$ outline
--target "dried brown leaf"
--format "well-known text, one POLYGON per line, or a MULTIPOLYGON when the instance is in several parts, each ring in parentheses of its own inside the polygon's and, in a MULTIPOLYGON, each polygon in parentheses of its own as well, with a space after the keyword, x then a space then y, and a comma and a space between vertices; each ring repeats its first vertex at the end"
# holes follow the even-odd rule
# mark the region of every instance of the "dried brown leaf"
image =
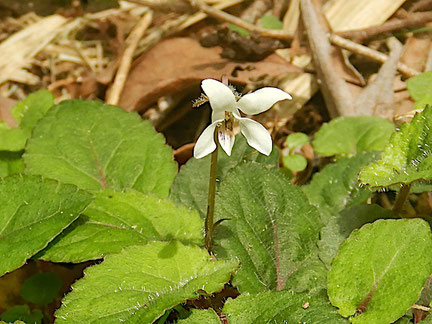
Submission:
POLYGON ((291 65, 277 55, 273 54, 258 62, 234 62, 220 57, 221 49, 217 47, 211 48, 203 48, 196 40, 189 38, 172 38, 160 42, 147 52, 146 52, 135 62, 127 80, 118 105, 129 111, 143 111, 162 96, 184 91, 194 85, 198 85, 201 80, 207 78, 220 79, 222 75, 226 74, 231 82, 243 84, 265 77, 275 78, 288 73, 300 73, 302 70, 291 65))

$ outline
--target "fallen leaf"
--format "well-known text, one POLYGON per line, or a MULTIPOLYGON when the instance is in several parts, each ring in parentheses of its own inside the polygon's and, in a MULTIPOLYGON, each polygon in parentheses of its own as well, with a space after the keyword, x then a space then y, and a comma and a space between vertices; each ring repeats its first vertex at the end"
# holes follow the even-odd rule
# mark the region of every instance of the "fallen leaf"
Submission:
POLYGON ((303 70, 293 66, 275 54, 270 55, 259 62, 235 62, 220 57, 221 47, 207 48, 202 47, 199 42, 191 38, 172 38, 160 42, 151 49, 139 57, 131 70, 118 105, 128 111, 143 111, 161 96, 183 91, 194 85, 198 85, 201 80, 207 78, 220 79, 223 74, 227 75, 230 82, 245 84, 263 77, 276 78, 287 73, 299 73, 303 70))

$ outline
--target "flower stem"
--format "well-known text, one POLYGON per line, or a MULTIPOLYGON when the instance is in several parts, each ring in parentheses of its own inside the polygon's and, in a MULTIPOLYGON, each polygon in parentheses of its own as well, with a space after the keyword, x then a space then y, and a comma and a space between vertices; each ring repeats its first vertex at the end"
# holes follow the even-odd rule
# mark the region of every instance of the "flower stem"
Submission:
POLYGON ((214 137, 215 137, 216 148, 211 155, 210 174, 209 180, 208 201, 207 214, 205 220, 205 246, 209 253, 212 251, 213 246, 213 242, 212 238, 214 227, 214 217, 215 201, 216 185, 217 169, 218 151, 217 128, 216 128, 214 137))
POLYGON ((396 215, 400 214, 403 210, 404 205, 409 194, 411 186, 410 184, 403 184, 399 191, 399 192, 397 195, 395 203, 394 203, 392 211, 396 215))

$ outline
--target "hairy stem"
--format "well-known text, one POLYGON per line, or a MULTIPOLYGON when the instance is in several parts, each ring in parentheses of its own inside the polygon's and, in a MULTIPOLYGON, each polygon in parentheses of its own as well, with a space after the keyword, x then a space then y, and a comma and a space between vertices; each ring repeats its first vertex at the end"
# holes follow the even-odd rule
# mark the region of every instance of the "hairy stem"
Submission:
POLYGON ((393 213, 397 215, 401 213, 403 209, 405 203, 410 191, 411 185, 409 184, 403 184, 398 194, 397 195, 396 200, 393 206, 393 210, 392 208, 393 213))
POLYGON ((208 201, 207 214, 205 220, 205 246, 209 253, 211 252, 213 247, 212 237, 214 228, 214 220, 215 198, 216 186, 217 168, 218 152, 218 148, 217 133, 218 129, 216 127, 214 138, 215 136, 216 147, 215 151, 211 154, 210 175, 209 180, 208 201))

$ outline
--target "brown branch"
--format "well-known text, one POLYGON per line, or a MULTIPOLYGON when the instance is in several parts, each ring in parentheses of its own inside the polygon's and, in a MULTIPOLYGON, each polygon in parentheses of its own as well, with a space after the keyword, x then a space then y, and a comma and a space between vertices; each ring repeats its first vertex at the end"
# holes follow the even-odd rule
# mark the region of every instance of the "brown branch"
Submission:
POLYGON ((331 58, 331 46, 325 32, 320 24, 315 10, 310 0, 301 0, 300 4, 303 23, 308 39, 311 52, 320 85, 329 113, 332 118, 339 116, 351 116, 356 115, 354 109, 352 96, 345 82, 334 70, 331 58))
POLYGON ((237 26, 245 29, 251 32, 255 32, 267 37, 279 39, 291 40, 294 36, 283 31, 275 30, 270 30, 258 27, 243 20, 237 17, 207 5, 200 0, 190 0, 190 3, 196 8, 202 11, 208 15, 217 19, 233 24, 237 26))
POLYGON ((430 0, 420 0, 418 1, 412 5, 412 7, 408 10, 411 12, 421 11, 432 10, 432 1, 430 0))
MULTIPOLYGON (((352 52, 369 58, 375 61, 383 63, 388 60, 388 56, 378 51, 373 50, 368 47, 364 46, 334 34, 329 34, 329 40, 332 44, 348 50, 352 52)), ((407 76, 410 77, 420 74, 420 72, 415 70, 404 64, 399 62, 397 66, 398 71, 407 76)))
POLYGON ((375 26, 359 30, 345 31, 336 33, 341 37, 348 38, 361 42, 373 37, 405 28, 419 27, 423 25, 428 22, 432 21, 432 11, 427 12, 419 12, 411 13, 404 19, 394 19, 390 20, 379 26, 375 26))

